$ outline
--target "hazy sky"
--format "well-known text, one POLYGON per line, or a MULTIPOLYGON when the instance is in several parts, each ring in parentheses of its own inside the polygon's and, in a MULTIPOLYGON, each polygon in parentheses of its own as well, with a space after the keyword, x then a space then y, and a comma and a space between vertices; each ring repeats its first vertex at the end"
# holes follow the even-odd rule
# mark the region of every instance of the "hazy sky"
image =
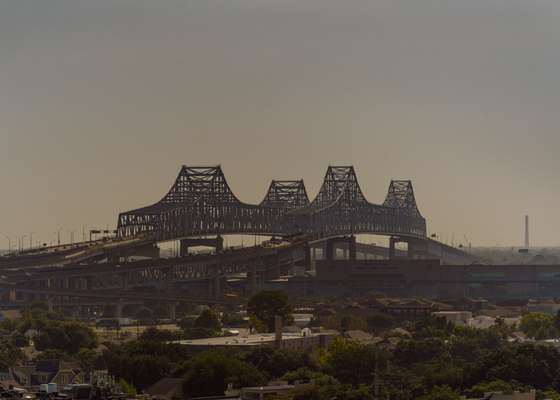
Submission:
POLYGON ((473 244, 522 244, 524 213, 530 213, 534 244, 560 245, 559 125, 560 83, 560 2, 553 0, 126 0, 4 0, 0 2, 0 207, 0 247, 8 246, 5 237, 33 233, 43 241, 51 241, 59 228, 80 230, 85 226, 115 224, 118 212, 152 203, 164 195, 182 164, 222 164, 232 188, 244 202, 260 202, 271 178, 304 178, 311 196, 316 193, 328 164, 355 164, 364 192, 372 202, 382 202, 391 178, 411 178, 429 230, 462 242, 465 234, 473 244))

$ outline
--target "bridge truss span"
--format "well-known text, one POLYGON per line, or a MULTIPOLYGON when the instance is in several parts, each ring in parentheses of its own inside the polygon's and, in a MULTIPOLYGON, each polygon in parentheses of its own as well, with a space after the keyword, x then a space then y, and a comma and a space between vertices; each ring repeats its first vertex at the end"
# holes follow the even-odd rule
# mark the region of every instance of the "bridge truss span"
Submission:
POLYGON ((318 237, 365 233, 422 237, 426 237, 426 222, 418 210, 410 181, 391 181, 387 198, 383 205, 371 204, 363 194, 353 166, 329 166, 322 187, 314 200, 306 207, 294 211, 288 214, 288 224, 301 230, 318 237), (403 197, 407 202, 400 201, 403 197))
POLYGON ((273 180, 261 204, 254 205, 241 202, 230 188, 220 166, 208 167, 195 167, 183 166, 173 186, 160 201, 150 206, 119 214, 118 234, 121 238, 145 235, 160 241, 207 235, 236 234, 287 235, 304 233, 316 238, 338 235, 365 233, 422 237, 426 237, 426 222, 417 208, 411 181, 392 181, 385 201, 381 206, 368 202, 361 190, 354 168, 350 166, 329 166, 323 184, 317 195, 310 203, 303 180, 287 181, 273 180))

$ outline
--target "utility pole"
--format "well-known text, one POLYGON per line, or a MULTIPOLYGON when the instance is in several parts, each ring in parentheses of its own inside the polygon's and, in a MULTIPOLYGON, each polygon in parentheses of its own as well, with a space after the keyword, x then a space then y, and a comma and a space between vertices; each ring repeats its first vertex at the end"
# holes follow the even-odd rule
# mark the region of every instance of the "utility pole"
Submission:
POLYGON ((9 246, 8 247, 8 253, 11 253, 11 238, 8 236, 6 236, 6 237, 8 241, 9 246))

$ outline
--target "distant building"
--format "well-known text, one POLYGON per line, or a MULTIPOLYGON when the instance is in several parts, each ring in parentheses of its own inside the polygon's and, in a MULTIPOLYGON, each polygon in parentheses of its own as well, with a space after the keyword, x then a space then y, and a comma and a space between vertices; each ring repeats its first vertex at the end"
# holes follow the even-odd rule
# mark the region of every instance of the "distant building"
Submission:
POLYGON ((439 260, 395 260, 321 260, 317 262, 316 278, 307 283, 315 295, 329 295, 352 296, 373 291, 392 297, 438 298, 445 299, 480 298, 495 300, 524 299, 531 298, 552 298, 560 292, 560 265, 441 265, 439 260))
POLYGON ((434 316, 444 318, 448 322, 450 322, 458 326, 468 326, 469 322, 472 318, 472 313, 469 311, 444 311, 442 312, 434 312, 433 314, 434 316))
MULTIPOLYGON (((202 351, 220 348, 247 348, 265 346, 273 347, 278 345, 274 333, 258 334, 242 335, 227 337, 220 337, 201 339, 185 340, 174 342, 188 347, 192 349, 202 351)), ((302 331, 302 333, 282 333, 280 348, 302 351, 311 351, 322 348, 327 348, 335 337, 338 335, 338 332, 332 331, 313 332, 307 329, 302 331)))
POLYGON ((541 301, 531 301, 527 306, 529 312, 539 312, 551 315, 556 315, 560 309, 560 304, 553 300, 545 300, 541 301))
POLYGON ((501 392, 489 392, 484 394, 484 397, 480 398, 469 398, 463 397, 463 399, 470 400, 529 400, 536 400, 536 393, 533 389, 532 391, 523 393, 519 392, 515 392, 511 394, 505 394, 501 392))
POLYGON ((56 383, 59 388, 63 387, 70 384, 83 383, 87 380, 96 383, 103 383, 108 381, 108 371, 104 361, 101 356, 97 361, 92 372, 87 377, 77 364, 58 360, 41 360, 33 364, 18 366, 11 371, 12 377, 17 383, 29 390, 38 390, 41 385, 51 383, 56 383))
POLYGON ((290 394, 294 392, 295 386, 289 385, 278 385, 276 386, 269 386, 259 387, 245 388, 241 389, 240 400, 264 400, 272 397, 281 395, 290 394))

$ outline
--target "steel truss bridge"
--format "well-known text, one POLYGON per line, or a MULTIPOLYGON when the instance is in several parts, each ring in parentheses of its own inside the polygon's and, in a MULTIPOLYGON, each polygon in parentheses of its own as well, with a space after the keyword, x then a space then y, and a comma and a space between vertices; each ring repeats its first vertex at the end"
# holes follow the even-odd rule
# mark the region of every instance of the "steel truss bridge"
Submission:
POLYGON ((272 182, 263 201, 257 205, 247 204, 240 201, 229 186, 220 166, 208 167, 195 167, 183 166, 169 192, 158 202, 152 205, 119 214, 117 231, 120 238, 147 236, 158 242, 198 236, 232 234, 254 234, 266 236, 284 236, 303 233, 314 240, 342 235, 365 234, 395 235, 401 237, 422 239, 426 237, 426 222, 417 207, 411 180, 392 180, 385 200, 381 205, 370 203, 363 194, 353 166, 332 166, 328 167, 322 186, 315 198, 310 202, 303 180, 272 182))

